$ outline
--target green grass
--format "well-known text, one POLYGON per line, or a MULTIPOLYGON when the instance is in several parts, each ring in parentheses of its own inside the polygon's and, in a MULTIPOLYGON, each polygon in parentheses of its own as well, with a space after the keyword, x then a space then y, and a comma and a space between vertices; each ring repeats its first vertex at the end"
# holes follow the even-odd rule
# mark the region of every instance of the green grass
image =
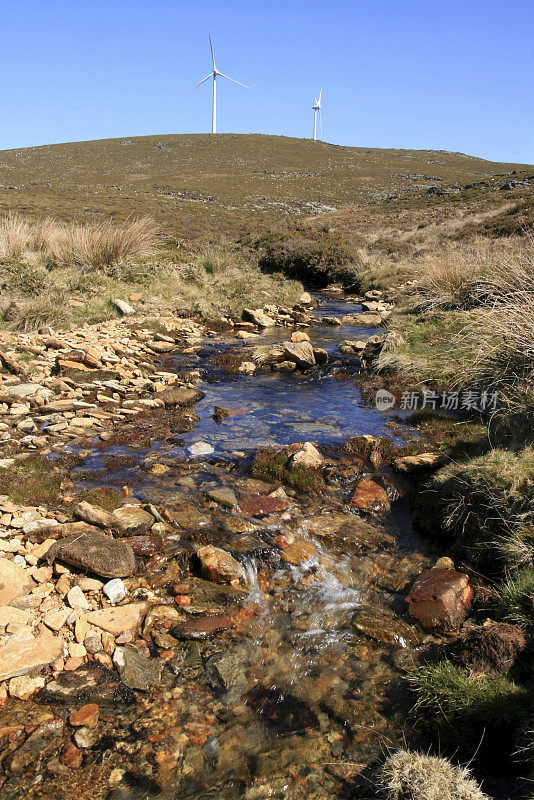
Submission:
POLYGON ((496 735, 502 737, 516 727, 529 707, 530 695, 528 690, 504 676, 488 676, 482 673, 473 674, 445 660, 435 664, 421 667, 410 679, 410 685, 415 696, 415 703, 411 713, 421 726, 439 733, 441 740, 448 743, 455 742, 464 747, 471 748, 473 754, 483 732, 489 737, 496 735))
POLYGON ((7 468, 0 470, 0 494, 8 495, 11 501, 16 504, 38 505, 43 504, 57 505, 61 482, 61 474, 55 471, 53 465, 44 456, 32 455, 7 468))
POLYGON ((508 579, 497 590, 497 609, 499 614, 505 621, 517 624, 531 633, 534 631, 534 569, 524 568, 508 579))

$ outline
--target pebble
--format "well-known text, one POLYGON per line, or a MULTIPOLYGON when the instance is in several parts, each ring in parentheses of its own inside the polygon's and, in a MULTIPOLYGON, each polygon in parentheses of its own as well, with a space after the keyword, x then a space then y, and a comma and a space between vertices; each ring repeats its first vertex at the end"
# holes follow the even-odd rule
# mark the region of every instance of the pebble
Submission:
POLYGON ((118 578, 109 581, 105 584, 102 590, 112 605, 118 603, 126 597, 128 593, 128 591, 122 579, 118 578))

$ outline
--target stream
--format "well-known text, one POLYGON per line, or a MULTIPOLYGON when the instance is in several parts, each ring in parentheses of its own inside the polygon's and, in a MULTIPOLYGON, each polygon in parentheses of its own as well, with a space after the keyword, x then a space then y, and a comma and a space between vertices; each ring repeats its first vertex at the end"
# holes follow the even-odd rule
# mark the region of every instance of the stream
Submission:
MULTIPOLYGON (((379 412, 359 395, 357 357, 341 356, 337 346, 346 339, 364 339, 378 331, 369 327, 321 324, 321 318, 360 312, 361 306, 352 301, 318 295, 317 323, 307 330, 314 346, 326 349, 330 362, 307 373, 230 375, 218 366, 216 355, 252 345, 218 336, 199 353, 170 359, 171 368, 200 370, 205 397, 195 406, 196 419, 190 430, 91 449, 78 469, 80 481, 88 486, 127 484, 135 497, 168 508, 182 528, 165 538, 163 552, 154 554, 146 564, 143 584, 158 593, 171 573, 179 583, 193 544, 213 544, 233 554, 244 568, 240 587, 222 587, 192 575, 182 579, 194 585, 192 604, 179 609, 179 637, 168 621, 156 621, 148 649, 166 665, 150 696, 135 703, 112 703, 113 728, 104 747, 95 746, 95 764, 104 764, 110 749, 129 757, 130 768, 121 770, 110 800, 153 798, 244 800, 347 798, 346 781, 389 748, 403 741, 407 722, 398 680, 413 668, 423 634, 404 615, 404 597, 415 576, 431 561, 410 525, 403 482, 381 466, 375 467, 340 447, 351 437, 366 434, 388 437, 399 444, 414 434, 398 412, 379 412), (276 487, 250 475, 250 462, 257 449, 313 441, 333 464, 324 491, 305 495, 290 492, 286 510, 251 518, 238 509, 208 506, 203 497, 214 488, 228 488, 240 496, 271 493, 276 487), (360 516, 347 504, 357 480, 378 474, 392 501, 392 511, 378 519, 360 516), (201 441, 214 449, 208 457, 191 458, 186 448, 201 441), (235 412, 218 424, 212 416, 216 405, 235 412), (111 456, 120 464, 113 474, 104 472, 111 456)), ((288 328, 270 328, 253 344, 271 345, 288 338, 288 328)))

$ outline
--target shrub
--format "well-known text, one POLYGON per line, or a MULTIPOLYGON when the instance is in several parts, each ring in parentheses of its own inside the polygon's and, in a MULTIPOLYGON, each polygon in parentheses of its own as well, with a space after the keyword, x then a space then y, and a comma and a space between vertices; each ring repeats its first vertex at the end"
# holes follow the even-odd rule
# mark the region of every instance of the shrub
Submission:
POLYGON ((339 282, 348 287, 357 288, 359 284, 358 271, 360 260, 359 254, 339 238, 328 232, 317 238, 307 238, 303 235, 299 236, 285 237, 268 244, 264 253, 259 260, 260 269, 266 273, 280 272, 289 277, 298 279, 322 288, 333 282, 339 282))
POLYGON ((378 773, 378 783, 382 796, 389 800, 489 800, 475 780, 471 778, 469 770, 464 767, 454 765, 444 758, 401 749, 389 756, 378 773))

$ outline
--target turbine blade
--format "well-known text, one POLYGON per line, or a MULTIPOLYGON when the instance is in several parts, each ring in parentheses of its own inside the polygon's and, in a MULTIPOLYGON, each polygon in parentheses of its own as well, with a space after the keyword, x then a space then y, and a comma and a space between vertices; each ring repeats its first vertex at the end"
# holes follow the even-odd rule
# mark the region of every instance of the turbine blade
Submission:
POLYGON ((218 72, 218 75, 222 76, 231 81, 246 88, 250 88, 249 86, 234 79, 224 74, 225 73, 218 72))
POLYGON ((212 43, 211 34, 209 34, 209 38, 211 54, 212 58, 213 68, 215 71, 216 67, 214 55, 214 52, 212 43))
POLYGON ((318 99, 319 104, 321 103, 322 91, 322 87, 320 90, 319 101, 318 99))
POLYGON ((189 92, 190 93, 212 77, 213 73, 211 73, 193 87, 189 92))

